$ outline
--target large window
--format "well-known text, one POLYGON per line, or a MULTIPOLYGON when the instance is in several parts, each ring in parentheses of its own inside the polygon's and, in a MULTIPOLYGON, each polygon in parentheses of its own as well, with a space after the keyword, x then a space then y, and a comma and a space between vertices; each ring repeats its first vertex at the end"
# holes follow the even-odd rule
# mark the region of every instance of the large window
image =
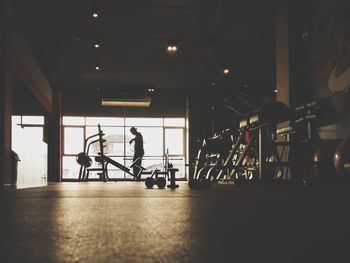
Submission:
POLYGON ((79 149, 83 149, 84 137, 84 130, 83 128, 75 127, 68 127, 64 129, 64 150, 65 154, 77 154, 76 150, 79 149))
MULTIPOLYGON (((92 135, 97 134, 98 130, 97 125, 100 124, 104 134, 105 144, 104 153, 111 158, 120 163, 128 167, 131 165, 133 156, 133 145, 128 143, 133 137, 129 130, 133 125, 143 135, 145 155, 142 164, 148 171, 159 169, 163 170, 167 161, 171 162, 173 166, 179 169, 178 179, 182 179, 186 178, 186 172, 185 165, 186 161, 185 148, 187 142, 185 140, 185 118, 122 118, 78 117, 63 117, 63 133, 64 137, 63 142, 63 179, 78 179, 80 167, 75 161, 75 157, 78 153, 83 151, 85 139, 92 135)), ((109 165, 108 168, 109 177, 115 179, 132 179, 132 177, 119 169, 109 165)), ((89 155, 93 161, 92 168, 99 168, 99 163, 95 161, 95 157, 98 156, 99 146, 97 142, 90 145, 89 150, 89 155)), ((89 178, 98 178, 98 172, 90 172, 89 178)))

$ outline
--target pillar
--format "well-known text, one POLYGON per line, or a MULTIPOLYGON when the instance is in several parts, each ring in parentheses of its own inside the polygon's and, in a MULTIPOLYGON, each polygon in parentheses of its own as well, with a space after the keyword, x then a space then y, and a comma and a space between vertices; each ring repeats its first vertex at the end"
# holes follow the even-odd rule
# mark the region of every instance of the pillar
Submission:
POLYGON ((48 182, 61 182, 62 168, 62 117, 61 96, 61 92, 57 91, 53 91, 53 110, 50 116, 50 123, 49 130, 50 128, 49 139, 49 171, 48 182))
POLYGON ((12 33, 11 26, 11 17, 10 0, 0 1, 0 186, 9 185, 11 184, 11 129, 12 107, 12 73, 10 55, 11 37, 12 33))
POLYGON ((276 79, 276 87, 277 93, 276 100, 284 103, 289 106, 290 101, 289 68, 289 41, 288 18, 288 7, 286 6, 279 11, 276 18, 276 79))

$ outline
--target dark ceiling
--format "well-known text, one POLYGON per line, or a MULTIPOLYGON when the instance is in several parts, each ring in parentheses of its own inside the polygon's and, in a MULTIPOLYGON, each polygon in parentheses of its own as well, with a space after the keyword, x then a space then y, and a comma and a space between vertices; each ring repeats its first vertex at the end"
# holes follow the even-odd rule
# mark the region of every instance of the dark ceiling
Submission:
POLYGON ((28 1, 14 0, 13 12, 16 30, 26 41, 53 88, 62 90, 88 88, 104 88, 122 91, 126 89, 184 90, 223 89, 237 90, 244 89, 261 94, 271 92, 274 88, 274 25, 275 13, 281 1, 273 0, 106 0, 95 1, 81 0, 60 1, 34 0, 28 1), (174 55, 169 55, 164 51, 169 40, 176 40, 180 51, 174 55), (232 72, 227 76, 222 75, 222 71, 227 66, 232 72), (92 19, 92 10, 98 10, 99 19, 92 19), (93 45, 96 40, 100 41, 101 48, 95 49, 93 45), (96 62, 101 66, 101 70, 95 71, 96 62))

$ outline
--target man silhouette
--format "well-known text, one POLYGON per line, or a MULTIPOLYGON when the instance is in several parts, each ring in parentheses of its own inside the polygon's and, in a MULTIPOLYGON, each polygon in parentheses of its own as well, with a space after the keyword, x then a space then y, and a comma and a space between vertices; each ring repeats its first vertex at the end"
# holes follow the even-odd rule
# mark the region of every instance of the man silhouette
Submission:
MULTIPOLYGON (((141 166, 142 162, 143 154, 144 156, 143 139, 142 135, 140 132, 139 133, 135 127, 131 127, 130 130, 130 131, 135 137, 129 141, 129 145, 130 144, 134 141, 134 151, 133 162, 135 162, 135 164, 133 167, 133 173, 136 177, 138 174, 140 169, 139 166, 141 166)), ((140 174, 136 179, 139 181, 141 176, 140 174)))

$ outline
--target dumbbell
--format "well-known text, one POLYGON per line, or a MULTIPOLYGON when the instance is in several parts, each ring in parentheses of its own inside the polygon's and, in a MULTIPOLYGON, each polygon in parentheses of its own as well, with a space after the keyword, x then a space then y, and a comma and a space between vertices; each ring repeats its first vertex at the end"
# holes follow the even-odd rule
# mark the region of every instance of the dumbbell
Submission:
POLYGON ((146 188, 151 189, 152 189, 154 185, 157 185, 159 189, 164 189, 166 185, 166 179, 163 177, 159 177, 156 179, 155 179, 152 177, 147 177, 145 181, 146 188))

